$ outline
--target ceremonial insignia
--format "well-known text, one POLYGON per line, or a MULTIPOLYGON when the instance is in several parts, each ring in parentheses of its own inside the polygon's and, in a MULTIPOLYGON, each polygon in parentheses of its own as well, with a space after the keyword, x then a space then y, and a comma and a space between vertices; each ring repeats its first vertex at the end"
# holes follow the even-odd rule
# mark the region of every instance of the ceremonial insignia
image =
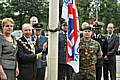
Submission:
POLYGON ((85 47, 85 55, 88 55, 88 51, 85 47))
POLYGON ((30 48, 26 45, 29 43, 25 42, 24 43, 21 39, 17 40, 21 43, 19 44, 22 44, 25 49, 31 52, 35 53, 35 43, 36 45, 35 41, 31 41, 33 42, 31 44, 34 46, 30 48))
POLYGON ((16 44, 11 45, 15 48, 16 48, 16 44))

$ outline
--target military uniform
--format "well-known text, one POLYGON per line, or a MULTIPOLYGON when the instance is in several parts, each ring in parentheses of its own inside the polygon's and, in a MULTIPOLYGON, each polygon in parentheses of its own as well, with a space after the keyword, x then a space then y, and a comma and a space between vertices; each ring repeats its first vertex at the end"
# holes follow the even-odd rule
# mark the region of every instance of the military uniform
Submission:
POLYGON ((100 44, 96 41, 92 39, 88 42, 85 42, 83 38, 81 38, 80 45, 80 58, 79 71, 80 69, 79 74, 78 72, 75 76, 75 80, 96 80, 96 73, 95 66, 97 59, 102 57, 102 53, 100 44))
POLYGON ((101 59, 97 59, 96 68, 96 80, 101 80, 102 76, 102 69, 103 63, 103 59, 105 56, 106 55, 107 55, 108 42, 106 37, 100 33, 100 31, 103 25, 102 26, 102 22, 96 22, 93 26, 94 34, 93 32, 92 39, 93 39, 99 42, 100 43, 103 54, 103 57, 101 59), (96 33, 96 31, 97 31, 97 32, 96 33))

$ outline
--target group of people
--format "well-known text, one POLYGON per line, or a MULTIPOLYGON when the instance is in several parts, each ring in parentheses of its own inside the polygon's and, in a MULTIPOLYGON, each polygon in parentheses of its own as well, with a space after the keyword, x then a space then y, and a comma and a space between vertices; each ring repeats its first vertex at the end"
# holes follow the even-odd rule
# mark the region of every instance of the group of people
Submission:
MULTIPOLYGON (((14 37, 14 36, 10 34, 13 32, 14 25, 15 23, 13 19, 11 18, 4 18, 2 21, 2 32, 0 35, 0 79, 3 80, 44 80, 46 69, 47 63, 46 59, 48 44, 48 38, 44 36, 44 33, 42 36, 42 24, 38 24, 38 18, 34 16, 30 18, 30 23, 24 23, 22 26, 22 30, 23 36, 17 40, 14 37)), ((83 31, 80 41, 79 46, 79 50, 80 56, 79 61, 79 72, 75 73, 72 67, 66 63, 66 50, 67 34, 68 26, 67 22, 63 22, 61 26, 61 31, 59 32, 58 53, 58 80, 101 80, 102 72, 104 80, 109 80, 108 72, 109 73, 110 71, 110 76, 111 80, 116 80, 116 53, 118 49, 119 40, 118 36, 114 34, 114 25, 110 22, 107 26, 107 30, 108 34, 105 36, 100 33, 100 32, 102 25, 100 25, 97 21, 91 28, 88 24, 82 29, 83 31), (103 73, 102 70, 102 66, 103 68, 103 73)))
POLYGON ((2 33, 0 35, 0 80, 44 80, 45 73, 45 69, 47 65, 46 59, 47 51, 47 37, 41 35, 42 25, 43 24, 38 24, 38 20, 35 16, 30 19, 31 24, 29 23, 24 23, 22 26, 22 30, 23 36, 17 40, 15 38, 11 33, 13 32, 14 25, 15 23, 13 19, 11 18, 4 18, 2 21, 2 33))
POLYGON ((66 46, 66 40, 67 30, 68 26, 67 23, 63 23, 61 28, 62 30, 59 34, 59 42, 58 59, 58 80, 102 80, 102 74, 104 80, 109 80, 109 76, 110 78, 110 80, 116 80, 116 54, 118 50, 119 41, 119 37, 115 34, 114 33, 114 27, 113 23, 109 23, 107 26, 106 31, 107 29, 107 33, 108 34, 104 35, 101 33, 101 29, 103 26, 101 22, 95 22, 95 24, 91 28, 89 24, 85 25, 82 29, 82 34, 81 32, 80 36, 79 51, 80 55, 79 62, 79 72, 75 74, 71 66, 66 63, 66 54, 65 50, 66 46), (103 72, 102 70, 103 67, 103 72), (110 72, 110 77, 109 75, 110 72))

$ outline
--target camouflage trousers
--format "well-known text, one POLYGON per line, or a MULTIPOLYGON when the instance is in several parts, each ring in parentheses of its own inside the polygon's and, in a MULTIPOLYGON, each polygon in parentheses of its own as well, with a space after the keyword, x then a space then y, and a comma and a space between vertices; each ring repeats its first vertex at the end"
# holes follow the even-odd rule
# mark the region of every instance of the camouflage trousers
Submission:
POLYGON ((75 74, 74 80, 96 80, 96 75, 95 71, 87 71, 83 70, 85 71, 81 70, 79 73, 75 74))

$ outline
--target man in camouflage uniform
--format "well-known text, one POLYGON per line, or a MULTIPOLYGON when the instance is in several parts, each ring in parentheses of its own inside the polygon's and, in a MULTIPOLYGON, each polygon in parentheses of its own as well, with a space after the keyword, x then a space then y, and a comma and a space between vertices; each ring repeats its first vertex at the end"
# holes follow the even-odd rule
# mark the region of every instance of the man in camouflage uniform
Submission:
POLYGON ((80 45, 80 58, 79 71, 80 72, 75 75, 75 80, 96 80, 96 72, 95 65, 98 58, 102 58, 102 53, 100 44, 96 41, 92 39, 91 38, 92 33, 91 28, 92 27, 87 26, 83 28, 83 38, 81 38, 80 45))

